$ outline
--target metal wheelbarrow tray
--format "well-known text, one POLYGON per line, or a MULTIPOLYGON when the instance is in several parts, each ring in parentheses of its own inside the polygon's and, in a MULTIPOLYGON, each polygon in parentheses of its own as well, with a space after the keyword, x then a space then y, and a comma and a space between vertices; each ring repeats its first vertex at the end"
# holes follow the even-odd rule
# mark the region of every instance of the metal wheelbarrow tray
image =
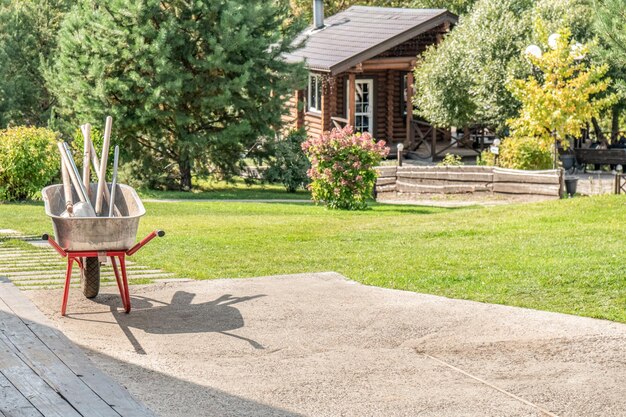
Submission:
MULTIPOLYGON (((44 233, 43 238, 63 257, 67 257, 67 265, 64 295, 60 314, 65 315, 73 263, 77 263, 81 271, 81 284, 84 284, 84 279, 92 267, 98 267, 96 292, 87 298, 96 297, 99 286, 99 268, 100 262, 110 258, 125 311, 129 313, 131 308, 125 258, 132 255, 155 237, 164 235, 163 231, 155 230, 139 242, 135 243, 140 218, 145 214, 145 209, 139 197, 133 188, 123 184, 117 184, 115 206, 119 215, 115 217, 61 217, 66 208, 62 184, 47 186, 42 191, 46 214, 52 219, 55 239, 44 233), (118 261, 121 271, 118 268, 118 261)), ((90 187, 93 205, 97 191, 97 184, 93 183, 90 187)), ((108 201, 104 200, 103 213, 109 213, 108 201)), ((77 193, 73 191, 73 201, 78 201, 77 193)))

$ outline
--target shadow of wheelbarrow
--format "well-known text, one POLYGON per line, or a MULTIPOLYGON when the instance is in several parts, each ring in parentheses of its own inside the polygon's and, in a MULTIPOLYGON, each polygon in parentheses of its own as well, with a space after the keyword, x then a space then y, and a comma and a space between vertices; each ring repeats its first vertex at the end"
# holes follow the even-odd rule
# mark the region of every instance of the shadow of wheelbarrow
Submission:
POLYGON ((254 349, 265 349, 259 342, 229 332, 244 327, 244 320, 242 314, 234 305, 265 296, 264 294, 249 296, 237 297, 230 294, 225 294, 211 301, 199 303, 192 303, 195 294, 184 291, 177 291, 172 297, 172 301, 168 303, 142 296, 131 296, 134 310, 132 315, 125 314, 119 310, 119 297, 103 295, 94 300, 98 303, 109 306, 113 316, 124 333, 135 349, 137 353, 147 354, 132 333, 131 328, 139 329, 151 334, 169 334, 218 333, 248 342, 254 349))

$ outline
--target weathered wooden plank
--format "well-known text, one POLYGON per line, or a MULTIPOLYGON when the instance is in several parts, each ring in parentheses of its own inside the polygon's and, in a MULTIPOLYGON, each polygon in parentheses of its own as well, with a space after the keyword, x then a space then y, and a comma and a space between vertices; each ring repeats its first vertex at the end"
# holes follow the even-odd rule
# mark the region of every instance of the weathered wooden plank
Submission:
POLYGON ((452 185, 450 186, 459 185, 470 185, 475 186, 478 188, 483 188, 492 183, 493 182, 479 181, 457 181, 434 179, 407 178, 398 178, 398 182, 399 181, 409 184, 422 185, 452 185))
POLYGON ((378 186, 382 186, 386 185, 395 184, 396 180, 396 178, 394 177, 381 177, 383 178, 378 178, 376 184, 378 186))
POLYGON ((395 176, 398 168, 397 166, 379 166, 375 168, 378 173, 379 177, 384 177, 395 176))
POLYGON ((481 172, 485 173, 494 171, 494 167, 488 166, 471 166, 467 165, 459 166, 414 166, 406 165, 408 166, 398 167, 398 173, 402 172, 413 171, 441 172, 481 172))
POLYGON ((523 183, 546 184, 559 184, 560 179, 557 170, 552 173, 541 174, 535 173, 531 171, 527 172, 519 172, 501 171, 497 169, 494 172, 494 182, 510 182, 523 183))
MULTIPOLYGON (((150 410, 133 398, 127 390, 94 366, 86 355, 64 335, 54 327, 48 318, 43 315, 15 286, 5 280, 0 280, 0 298, 28 327, 45 346, 75 375, 80 375, 79 379, 103 401, 120 415, 130 417, 136 417, 155 416, 150 410)), ((98 415, 94 413, 85 415, 98 415)))
POLYGON ((397 195, 395 192, 381 192, 377 194, 377 196, 376 200, 378 201, 394 199, 398 196, 397 195))
POLYGON ((554 185, 540 184, 509 183, 499 182, 493 184, 493 190, 495 193, 512 194, 546 195, 547 196, 559 196, 560 187, 558 184, 554 185))
POLYGON ((492 173, 486 172, 447 172, 425 171, 410 171, 406 172, 397 172, 397 178, 408 179, 423 179, 442 180, 464 182, 462 181, 481 182, 492 182, 494 177, 492 173))
POLYGON ((557 175, 561 171, 557 169, 541 170, 525 170, 511 169, 496 167, 492 167, 495 173, 495 171, 502 173, 514 173, 537 174, 552 174, 557 175))
POLYGON ((396 191, 396 184, 392 184, 394 185, 378 186, 376 188, 377 193, 386 192, 396 191))
POLYGON ((120 417, 117 413, 85 384, 52 352, 48 349, 26 325, 16 316, 10 313, 10 310, 2 300, 0 304, 0 326, 2 330, 5 343, 31 368, 49 385, 63 396, 76 410, 85 415, 104 417, 120 417))
MULTIPOLYGON (((3 331, 0 334, 0 373, 26 398, 32 403, 34 407, 47 417, 80 417, 80 414, 51 387, 42 379, 25 363, 15 353, 12 349, 6 342, 7 338, 4 335, 4 328, 0 327, 3 331)), ((0 312, 0 315, 5 315, 5 313, 0 312)))
POLYGON ((31 402, 18 391, 4 375, 0 373, 0 416, 23 417, 43 417, 43 415, 33 406, 31 402))
POLYGON ((475 191, 475 186, 469 185, 424 185, 407 183, 398 181, 396 185, 397 192, 411 193, 442 194, 448 194, 471 193, 475 191))

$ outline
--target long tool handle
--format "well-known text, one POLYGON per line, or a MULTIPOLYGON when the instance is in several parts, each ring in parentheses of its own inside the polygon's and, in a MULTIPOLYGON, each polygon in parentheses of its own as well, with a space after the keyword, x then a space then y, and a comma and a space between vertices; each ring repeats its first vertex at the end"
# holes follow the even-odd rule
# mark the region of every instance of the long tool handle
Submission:
POLYGON ((81 131, 83 135, 84 146, 83 147, 83 184, 87 194, 87 198, 89 199, 90 193, 90 148, 89 144, 91 140, 91 125, 87 123, 87 124, 81 126, 81 131))
POLYGON ((64 194, 66 210, 69 214, 73 214, 73 199, 69 173, 63 158, 61 160, 61 170, 64 194))
POLYGON ((63 146, 66 152, 69 163, 70 172, 70 176, 72 176, 72 170, 76 179, 77 186, 77 192, 82 195, 81 203, 82 201, 93 210, 93 208, 88 198, 88 196, 81 179, 79 171, 75 163, 70 149, 67 143, 63 142, 63 146))
MULTIPOLYGON (((100 166, 100 162, 94 147, 93 142, 90 141, 90 154, 92 162, 93 167, 96 174, 97 180, 99 181, 100 166)), ((110 204, 110 192, 108 188, 104 186, 104 200, 110 204)), ((121 214, 118 208, 114 206, 114 210, 115 216, 121 217, 121 214)))
POLYGON ((113 217, 114 212, 115 202, 117 183, 117 177, 119 157, 119 146, 115 145, 114 155, 113 174, 112 178, 110 198, 109 207, 109 212, 108 216, 113 217))
POLYGON ((81 202, 85 202, 86 201, 84 193, 82 191, 82 183, 78 174, 78 171, 73 161, 67 151, 65 142, 59 142, 58 145, 60 151, 61 157, 69 173, 70 178, 73 185, 81 202))
POLYGON ((109 148, 112 125, 112 116, 107 116, 105 124, 104 136, 103 141, 103 147, 101 155, 100 166, 100 172, 98 185, 96 199, 96 205, 95 209, 97 216, 102 212, 103 198, 103 194, 106 187, 106 168, 108 157, 109 148))

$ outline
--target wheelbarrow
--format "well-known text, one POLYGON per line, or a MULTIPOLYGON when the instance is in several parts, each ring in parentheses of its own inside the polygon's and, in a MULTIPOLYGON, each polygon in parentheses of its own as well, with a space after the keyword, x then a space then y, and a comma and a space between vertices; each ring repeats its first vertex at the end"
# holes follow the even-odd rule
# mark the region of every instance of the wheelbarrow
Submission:
MULTIPOLYGON (((100 284, 100 264, 110 258, 125 312, 129 313, 131 309, 125 257, 131 256, 157 236, 162 237, 165 233, 160 230, 153 231, 139 242, 135 243, 139 220, 145 213, 145 208, 134 189, 124 184, 116 184, 116 192, 115 207, 120 215, 116 217, 63 217, 62 213, 66 210, 62 184, 47 186, 42 191, 46 214, 52 219, 55 239, 46 234, 42 236, 62 257, 67 258, 67 265, 61 315, 65 316, 73 265, 75 261, 81 272, 81 287, 85 297, 92 298, 98 296, 100 284)), ((92 200, 97 192, 97 183, 90 184, 92 200)), ((108 212, 108 201, 104 201, 104 213, 108 212)), ((78 198, 74 190, 74 202, 78 198)))

